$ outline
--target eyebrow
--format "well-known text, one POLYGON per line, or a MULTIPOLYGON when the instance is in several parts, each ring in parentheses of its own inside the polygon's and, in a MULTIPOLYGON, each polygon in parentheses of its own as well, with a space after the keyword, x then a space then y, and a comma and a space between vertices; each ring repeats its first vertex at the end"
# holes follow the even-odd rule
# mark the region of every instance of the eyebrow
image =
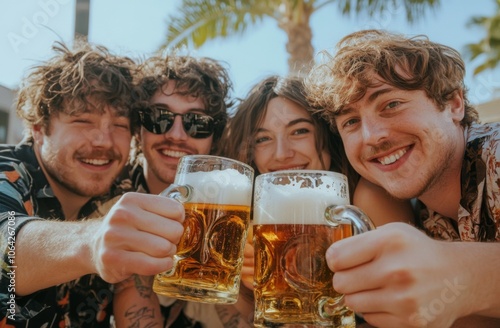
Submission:
POLYGON ((372 102, 377 98, 382 95, 390 92, 394 90, 393 88, 385 88, 376 91, 369 96, 368 99, 369 102, 372 102))
POLYGON ((294 120, 293 120, 289 122, 286 126, 289 127, 297 124, 303 122, 313 124, 313 121, 310 119, 303 118, 299 118, 294 120))
MULTIPOLYGON (((303 118, 300 118, 293 120, 287 123, 286 126, 286 127, 290 127, 294 125, 298 124, 302 122, 309 123, 314 125, 313 121, 310 119, 303 118)), ((256 133, 261 132, 269 131, 266 129, 261 127, 257 129, 256 133)))
MULTIPOLYGON (((380 96, 393 91, 395 89, 388 87, 390 88, 386 88, 380 89, 372 93, 368 98, 368 103, 371 103, 376 100, 380 96)), ((354 108, 353 108, 349 106, 342 109, 334 115, 337 116, 345 115, 349 114, 354 111, 354 108)))

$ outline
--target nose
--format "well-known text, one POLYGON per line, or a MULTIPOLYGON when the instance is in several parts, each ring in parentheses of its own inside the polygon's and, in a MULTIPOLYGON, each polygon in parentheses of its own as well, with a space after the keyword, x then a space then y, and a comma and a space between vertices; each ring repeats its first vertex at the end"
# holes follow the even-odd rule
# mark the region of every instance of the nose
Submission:
POLYGON ((89 130, 85 131, 85 137, 90 141, 92 146, 96 148, 111 148, 113 145, 113 126, 109 120, 103 119, 98 125, 93 128, 89 130))
POLYGON ((365 144, 370 145, 374 145, 378 144, 386 139, 389 135, 389 131, 387 123, 382 118, 376 117, 365 117, 362 121, 362 134, 365 144))
POLYGON ((294 152, 291 146, 291 145, 290 141, 286 138, 281 137, 283 138, 277 138, 275 153, 275 159, 279 161, 283 161, 290 158, 294 156, 294 152))
POLYGON ((166 139, 177 140, 186 140, 188 137, 187 133, 186 133, 182 124, 182 118, 179 114, 174 117, 174 121, 172 127, 166 132, 165 132, 164 136, 166 139))

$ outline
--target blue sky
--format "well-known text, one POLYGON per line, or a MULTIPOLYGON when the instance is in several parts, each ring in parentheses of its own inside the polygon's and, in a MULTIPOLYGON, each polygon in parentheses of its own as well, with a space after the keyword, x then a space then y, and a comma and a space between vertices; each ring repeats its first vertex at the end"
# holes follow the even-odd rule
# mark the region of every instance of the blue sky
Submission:
MULTIPOLYGON (((50 48, 55 40, 71 41, 73 32, 75 0, 32 0, 10 1, 3 0, 0 5, 0 84, 15 89, 29 68, 52 55, 50 48)), ((326 6, 312 16, 313 44, 316 52, 326 49, 332 50, 336 42, 348 33, 365 28, 381 28, 408 34, 427 34, 431 40, 451 46, 462 52, 465 44, 477 41, 483 37, 483 30, 467 27, 466 22, 473 16, 490 15, 495 11, 494 0, 442 0, 441 7, 413 25, 406 23, 404 12, 397 8, 375 18, 349 18, 339 15, 335 5, 326 6)), ((157 50, 165 33, 168 14, 174 11, 180 0, 91 0, 91 11, 89 40, 106 46, 114 52, 136 58, 147 56, 157 50)), ((243 98, 252 85, 269 74, 287 74, 287 54, 285 50, 286 36, 270 18, 257 27, 248 30, 245 35, 210 42, 198 50, 188 49, 194 55, 207 56, 227 62, 235 88, 232 95, 243 98)), ((489 71, 473 78, 472 69, 478 64, 467 62, 468 71, 466 83, 469 88, 469 98, 474 103, 481 103, 491 99, 496 88, 500 88, 500 70, 489 71)))

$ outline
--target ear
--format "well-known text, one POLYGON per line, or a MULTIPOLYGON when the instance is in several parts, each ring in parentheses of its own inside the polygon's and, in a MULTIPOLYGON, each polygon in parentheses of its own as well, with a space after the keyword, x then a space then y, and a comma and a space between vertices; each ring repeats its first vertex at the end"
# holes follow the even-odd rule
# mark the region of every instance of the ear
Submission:
POLYGON ((43 145, 44 136, 45 136, 44 128, 39 124, 35 124, 32 128, 32 133, 33 139, 35 144, 39 145, 43 145))
POLYGON ((451 118, 452 116, 453 121, 457 122, 461 122, 463 120, 465 113, 463 94, 463 90, 456 90, 451 98, 447 103, 446 107, 450 110, 451 118))

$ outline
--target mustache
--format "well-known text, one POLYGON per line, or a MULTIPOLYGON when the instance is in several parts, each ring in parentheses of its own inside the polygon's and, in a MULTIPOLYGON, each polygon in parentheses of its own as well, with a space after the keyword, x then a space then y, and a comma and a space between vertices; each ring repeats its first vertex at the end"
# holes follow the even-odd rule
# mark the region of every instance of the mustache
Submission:
POLYGON ((75 156, 78 158, 85 158, 90 159, 88 158, 103 159, 121 161, 123 157, 121 154, 113 149, 108 149, 106 150, 97 150, 85 151, 83 150, 76 152, 75 156))
POLYGON ((374 146, 370 146, 370 147, 368 151, 368 157, 373 157, 382 152, 388 151, 394 147, 394 143, 390 141, 386 141, 374 146))

